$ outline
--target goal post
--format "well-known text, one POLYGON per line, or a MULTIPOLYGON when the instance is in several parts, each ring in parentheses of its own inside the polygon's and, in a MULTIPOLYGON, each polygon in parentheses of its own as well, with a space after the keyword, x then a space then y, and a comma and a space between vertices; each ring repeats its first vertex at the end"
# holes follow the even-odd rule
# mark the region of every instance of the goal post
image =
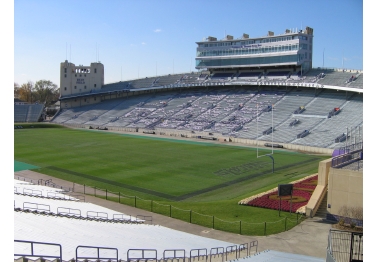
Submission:
MULTIPOLYGON (((271 125, 270 129, 271 133, 271 151, 270 153, 262 154, 259 153, 260 143, 259 136, 261 136, 261 134, 259 134, 259 126, 260 116, 261 116, 263 112, 260 113, 259 110, 259 105, 257 102, 256 107, 256 111, 257 109, 256 116, 256 126, 257 124, 256 131, 256 144, 257 158, 263 157, 265 156, 269 156, 269 157, 274 154, 274 123, 273 118, 274 104, 273 104, 270 106, 271 110, 271 117, 270 121, 271 125)), ((273 166, 274 164, 274 158, 272 158, 273 160, 273 166)), ((266 149, 263 149, 263 151, 266 151, 266 149)))

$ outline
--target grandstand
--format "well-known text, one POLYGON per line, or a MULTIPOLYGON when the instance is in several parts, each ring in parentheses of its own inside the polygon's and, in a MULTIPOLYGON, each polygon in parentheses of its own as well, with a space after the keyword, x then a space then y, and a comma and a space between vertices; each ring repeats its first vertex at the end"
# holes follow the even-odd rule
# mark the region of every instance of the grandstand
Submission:
POLYGON ((21 104, 15 103, 14 106, 14 122, 17 123, 34 122, 38 122, 41 118, 44 108, 44 104, 21 104))
POLYGON ((106 100, 98 104, 92 104, 75 108, 61 109, 51 122, 67 125, 77 125, 81 127, 106 128, 115 130, 160 129, 173 129, 177 134, 181 131, 192 132, 215 133, 217 137, 271 141, 270 136, 261 134, 263 130, 271 125, 271 112, 263 110, 269 106, 273 105, 273 124, 275 128, 273 136, 274 142, 297 145, 308 145, 320 148, 333 148, 339 146, 343 146, 345 141, 335 144, 335 138, 349 128, 362 127, 363 121, 362 94, 326 89, 315 89, 307 87, 266 87, 261 89, 254 87, 215 87, 209 88, 194 88, 130 96, 126 98, 121 98, 106 100), (304 130, 312 130, 311 135, 297 140, 297 135, 304 130), (340 113, 329 118, 329 114, 332 108, 342 108, 340 113), (289 123, 298 117, 300 121, 299 125, 291 127, 289 123), (306 110, 298 115, 293 112, 301 105, 306 110))
POLYGON ((94 62, 89 67, 77 66, 67 61, 61 64, 61 108, 51 122, 84 128, 93 128, 133 132, 148 130, 155 134, 175 131, 175 136, 195 132, 202 136, 213 134, 216 139, 231 141, 247 140, 254 144, 258 141, 282 143, 285 148, 295 148, 301 146, 308 148, 322 148, 327 152, 341 146, 345 146, 347 140, 336 142, 338 135, 353 129, 361 128, 363 124, 362 93, 363 73, 359 70, 348 69, 312 68, 313 29, 306 26, 306 30, 286 31, 278 36, 269 30, 267 36, 251 38, 246 33, 237 39, 229 35, 220 40, 211 36, 197 43, 196 72, 149 77, 108 84, 103 84, 103 64, 94 62), (273 124, 275 127, 271 133, 262 133, 273 124), (273 123, 271 119, 272 112, 264 109, 273 105, 273 123), (295 110, 299 107, 304 107, 304 111, 296 115, 295 110), (295 119, 299 119, 299 125, 288 125, 295 119), (335 107, 339 110, 333 114, 335 107), (299 135, 305 131, 305 136, 299 135))

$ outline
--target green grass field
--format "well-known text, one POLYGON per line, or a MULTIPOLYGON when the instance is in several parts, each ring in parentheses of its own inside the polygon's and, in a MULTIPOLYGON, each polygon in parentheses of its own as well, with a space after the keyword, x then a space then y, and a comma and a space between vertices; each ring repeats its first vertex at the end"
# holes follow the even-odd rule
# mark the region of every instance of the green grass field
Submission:
MULTIPOLYGON (((278 150, 274 150, 273 156, 275 161, 274 172, 272 174, 272 160, 268 157, 257 158, 256 149, 239 146, 189 140, 173 140, 152 136, 142 136, 114 133, 106 131, 60 128, 24 128, 14 130, 14 160, 40 167, 34 171, 77 183, 100 188, 130 196, 135 196, 141 200, 137 201, 138 207, 169 215, 172 209, 164 210, 166 206, 173 206, 173 210, 176 214, 182 210, 190 210, 188 218, 179 218, 185 220, 192 220, 193 214, 204 221, 208 216, 210 221, 201 223, 213 223, 212 217, 219 219, 216 224, 217 228, 220 220, 247 223, 277 222, 281 220, 277 211, 237 205, 239 200, 275 187, 281 183, 287 183, 317 172, 319 162, 329 156, 317 156, 278 150)), ((284 212, 284 216, 294 220, 296 216, 284 212)), ((259 148, 259 155, 269 153, 270 149, 263 151, 259 148)), ((222 229, 235 233, 240 226, 235 229, 222 229)), ((250 234, 263 234, 260 232, 253 232, 250 234)))

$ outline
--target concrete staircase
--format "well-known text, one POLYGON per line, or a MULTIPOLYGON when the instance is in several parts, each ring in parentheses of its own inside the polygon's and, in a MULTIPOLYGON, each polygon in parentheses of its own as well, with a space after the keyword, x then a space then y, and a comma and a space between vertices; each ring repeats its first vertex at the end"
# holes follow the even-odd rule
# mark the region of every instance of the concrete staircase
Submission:
POLYGON ((327 194, 328 194, 326 191, 324 198, 323 198, 321 203, 318 209, 315 214, 315 217, 322 218, 322 219, 326 219, 327 209, 327 194))

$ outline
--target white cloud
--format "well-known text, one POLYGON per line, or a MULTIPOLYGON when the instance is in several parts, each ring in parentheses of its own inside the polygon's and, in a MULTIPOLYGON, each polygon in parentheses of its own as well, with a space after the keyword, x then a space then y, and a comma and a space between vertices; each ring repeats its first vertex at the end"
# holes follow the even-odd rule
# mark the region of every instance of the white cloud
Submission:
POLYGON ((154 32, 157 33, 161 32, 163 30, 159 29, 155 29, 154 32))
POLYGON ((144 42, 142 42, 141 45, 146 45, 146 43, 144 42))

